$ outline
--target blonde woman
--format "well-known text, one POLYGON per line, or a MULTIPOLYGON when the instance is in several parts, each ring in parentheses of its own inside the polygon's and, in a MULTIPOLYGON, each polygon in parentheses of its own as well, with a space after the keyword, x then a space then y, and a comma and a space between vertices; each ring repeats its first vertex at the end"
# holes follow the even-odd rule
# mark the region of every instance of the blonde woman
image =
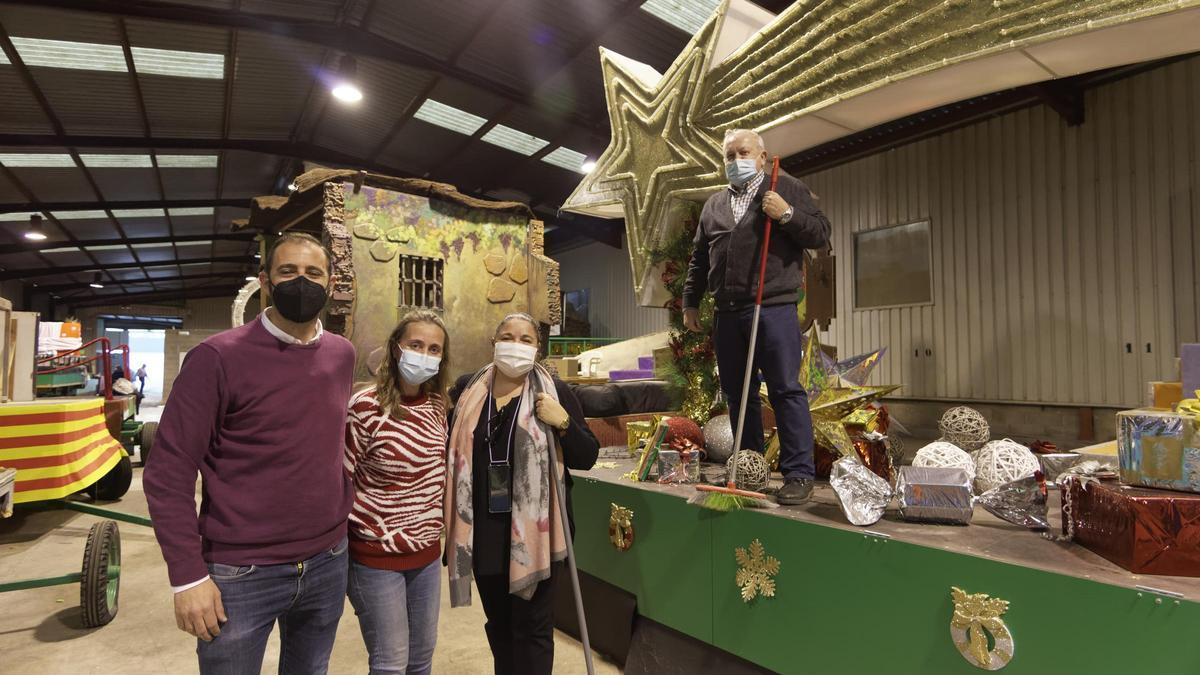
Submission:
POLYGON ((447 430, 444 397, 449 360, 449 338, 442 319, 430 311, 415 311, 405 316, 391 333, 374 384, 351 398, 346 433, 346 467, 352 476, 355 494, 349 529, 351 558, 348 589, 369 654, 370 674, 429 674, 436 640, 440 597, 439 567, 447 430))

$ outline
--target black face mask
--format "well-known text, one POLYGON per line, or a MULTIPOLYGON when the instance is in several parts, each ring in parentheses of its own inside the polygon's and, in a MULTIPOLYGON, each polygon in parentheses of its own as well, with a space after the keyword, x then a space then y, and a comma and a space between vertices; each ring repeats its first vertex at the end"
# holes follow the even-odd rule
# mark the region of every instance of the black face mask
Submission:
POLYGON ((326 288, 302 275, 293 279, 271 286, 271 294, 273 305, 284 318, 295 323, 306 323, 316 318, 323 309, 327 301, 326 288))

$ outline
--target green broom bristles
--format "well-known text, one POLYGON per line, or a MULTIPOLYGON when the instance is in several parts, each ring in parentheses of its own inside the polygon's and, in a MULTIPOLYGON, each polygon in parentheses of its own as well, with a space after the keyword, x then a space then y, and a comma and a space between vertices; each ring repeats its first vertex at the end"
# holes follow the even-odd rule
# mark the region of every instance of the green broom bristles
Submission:
POLYGON ((759 499, 721 492, 712 491, 710 492, 698 492, 688 499, 688 503, 697 505, 712 510, 723 512, 748 508, 761 508, 766 509, 777 508, 777 504, 768 500, 759 499))

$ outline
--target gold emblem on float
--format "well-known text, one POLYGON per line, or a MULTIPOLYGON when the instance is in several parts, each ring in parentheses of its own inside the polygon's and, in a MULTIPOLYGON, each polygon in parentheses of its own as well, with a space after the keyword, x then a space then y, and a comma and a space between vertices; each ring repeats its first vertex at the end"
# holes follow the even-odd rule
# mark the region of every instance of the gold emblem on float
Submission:
POLYGON ((734 550, 738 567, 735 578, 735 584, 740 587, 742 600, 747 603, 759 596, 770 598, 775 596, 776 585, 773 577, 779 573, 780 561, 775 557, 766 555, 765 550, 760 540, 756 539, 751 542, 749 549, 739 547, 734 550))
POLYGON ((631 509, 611 503, 609 526, 609 541, 617 550, 626 551, 630 549, 634 541, 633 514, 631 509))
POLYGON ((1008 607, 1008 601, 991 597, 986 594, 970 594, 956 587, 951 587, 954 609, 950 627, 953 643, 962 656, 977 668, 994 671, 1004 668, 1013 658, 1015 647, 1012 635, 1002 618, 1008 607), (988 648, 990 634, 992 647, 988 648))

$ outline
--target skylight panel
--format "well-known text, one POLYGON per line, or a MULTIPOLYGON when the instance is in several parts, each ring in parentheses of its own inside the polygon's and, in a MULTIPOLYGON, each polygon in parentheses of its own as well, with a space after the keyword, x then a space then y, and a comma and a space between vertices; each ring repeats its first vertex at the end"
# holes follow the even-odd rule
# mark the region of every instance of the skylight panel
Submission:
POLYGON ((497 124, 480 138, 484 141, 525 155, 531 155, 548 145, 548 141, 517 130, 503 125, 497 124))
POLYGON ((211 263, 207 261, 197 262, 187 263, 179 265, 180 268, 187 267, 193 267, 210 265, 211 263))
POLYGON ((131 47, 134 64, 139 74, 154 74, 170 76, 212 79, 224 79, 224 54, 173 50, 139 47, 131 47))
POLYGON ((73 246, 67 246, 69 247, 64 247, 47 249, 43 249, 37 252, 44 254, 51 254, 71 252, 78 252, 80 248, 73 246))
POLYGON ((133 218, 156 217, 162 217, 166 214, 162 208, 146 208, 144 209, 121 209, 113 210, 113 215, 118 218, 133 218))
POLYGON ((426 99, 422 105, 414 115, 418 119, 466 135, 472 135, 486 123, 486 119, 431 99, 426 99))
POLYGON ((0 153, 0 162, 7 167, 18 168, 45 168, 76 167, 75 162, 69 154, 61 153, 0 153))
POLYGON ((174 242, 174 245, 179 247, 194 246, 208 246, 212 244, 212 240, 202 240, 200 241, 190 241, 174 242))
POLYGON ((720 3, 720 0, 649 0, 641 5, 641 9, 691 35, 695 34, 701 29, 720 3))
POLYGON ((167 155, 157 154, 157 163, 160 168, 217 168, 219 155, 167 155))
POLYGON ((154 243, 143 243, 131 244, 132 249, 140 249, 161 248, 170 247, 172 244, 169 242, 158 242, 154 243))
POLYGON ((153 166, 150 155, 132 154, 81 154, 80 157, 84 165, 89 168, 149 168, 153 166))
POLYGON ((49 215, 58 220, 107 219, 107 213, 102 210, 75 210, 73 211, 54 211, 49 215))
POLYGON ((125 250, 126 246, 123 244, 114 244, 112 245, 90 245, 85 247, 87 251, 92 252, 119 250, 125 250))
POLYGON ((123 49, 118 45, 114 45, 31 38, 13 36, 11 40, 22 60, 27 66, 35 66, 96 71, 128 72, 123 49))
POLYGON ((14 212, 12 213, 0 213, 0 222, 29 222, 31 213, 27 212, 14 212))
POLYGON ((167 210, 170 216, 178 217, 187 216, 197 216, 212 215, 214 212, 214 207, 187 207, 183 208, 171 208, 167 210))
POLYGON ((565 147, 559 147, 554 150, 542 158, 543 161, 562 168, 581 173, 587 173, 582 168, 583 164, 587 159, 586 155, 565 147))

